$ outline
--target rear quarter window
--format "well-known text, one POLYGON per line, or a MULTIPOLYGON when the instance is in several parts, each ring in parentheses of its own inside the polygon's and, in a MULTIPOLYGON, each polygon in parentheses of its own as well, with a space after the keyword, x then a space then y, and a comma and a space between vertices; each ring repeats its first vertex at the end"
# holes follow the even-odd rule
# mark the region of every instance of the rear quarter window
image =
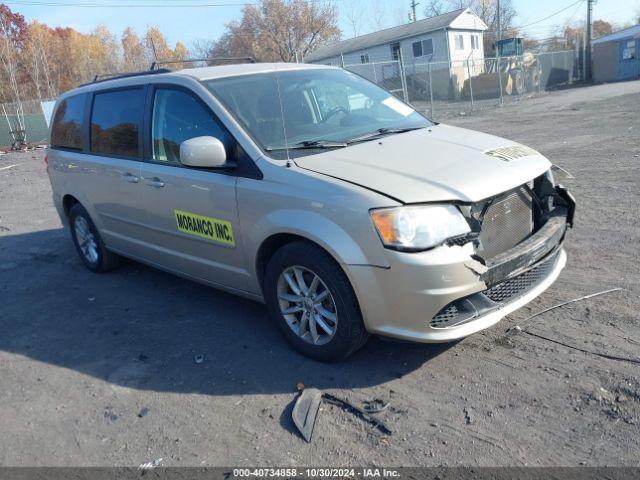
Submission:
POLYGON ((141 156, 139 140, 139 134, 143 117, 144 105, 144 94, 142 88, 102 92, 94 95, 91 119, 91 152, 117 156, 138 158, 141 156))
POLYGON ((51 134, 51 146, 54 147, 82 150, 82 127, 83 123, 86 98, 86 93, 81 95, 73 96, 61 101, 57 109, 53 120, 51 134))

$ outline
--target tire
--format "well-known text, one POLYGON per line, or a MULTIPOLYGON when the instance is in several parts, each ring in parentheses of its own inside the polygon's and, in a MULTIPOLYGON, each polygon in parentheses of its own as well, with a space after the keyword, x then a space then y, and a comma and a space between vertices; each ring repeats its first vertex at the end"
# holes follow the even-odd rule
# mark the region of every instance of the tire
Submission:
POLYGON ((540 82, 540 74, 537 65, 532 65, 529 69, 527 73, 526 90, 529 92, 534 92, 538 90, 540 82))
POLYGON ((109 271, 119 266, 122 261, 122 257, 106 249, 103 241, 98 231, 85 208, 80 204, 76 204, 70 209, 69 216, 69 224, 73 241, 79 256, 87 268, 93 272, 97 273, 101 273, 109 271))
POLYGON ((513 94, 518 95, 522 95, 524 92, 524 78, 522 70, 516 69, 511 71, 511 76, 513 80, 513 94))
POLYGON ((325 362, 337 362, 345 359, 364 345, 369 335, 364 326, 360 309, 353 288, 341 267, 330 255, 320 248, 308 242, 297 241, 281 247, 271 258, 267 265, 263 285, 264 296, 271 318, 275 321, 282 333, 295 349, 313 359, 325 362), (310 299, 311 295, 304 297, 306 302, 292 302, 281 297, 297 297, 289 282, 292 278, 296 286, 301 285, 296 281, 298 272, 302 274, 304 284, 308 287, 313 287, 315 274, 318 278, 315 290, 316 300, 310 299), (288 315, 282 312, 287 308, 301 309, 288 315), (317 340, 313 337, 312 318, 318 336, 317 340), (333 331, 332 335, 327 333, 326 327, 333 331), (320 304, 315 302, 324 296, 320 304), (306 322, 303 316, 309 313, 306 322), (289 274, 289 281, 285 278, 285 274, 289 274), (335 323, 330 319, 335 316, 335 323))

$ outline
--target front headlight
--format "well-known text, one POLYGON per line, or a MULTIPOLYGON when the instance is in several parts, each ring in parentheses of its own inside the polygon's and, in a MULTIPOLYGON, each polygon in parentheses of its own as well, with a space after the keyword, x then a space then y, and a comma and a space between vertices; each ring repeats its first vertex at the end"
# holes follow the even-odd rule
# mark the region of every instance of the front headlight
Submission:
POLYGON ((468 224, 458 209, 452 205, 422 205, 420 206, 408 206, 392 208, 377 209, 370 212, 373 222, 384 245, 388 247, 403 250, 425 250, 438 245, 450 238, 466 234, 471 231, 468 224))

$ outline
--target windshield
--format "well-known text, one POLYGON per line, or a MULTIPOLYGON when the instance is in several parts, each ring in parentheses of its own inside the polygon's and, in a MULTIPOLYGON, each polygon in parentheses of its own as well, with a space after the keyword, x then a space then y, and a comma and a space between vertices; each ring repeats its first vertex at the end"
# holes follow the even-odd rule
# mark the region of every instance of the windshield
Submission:
POLYGON ((430 123, 426 118, 376 85, 352 73, 339 69, 314 69, 250 75, 209 80, 204 83, 229 110, 265 151, 275 158, 286 158, 286 148, 291 148, 290 156, 299 156, 317 153, 320 149, 345 147, 351 140, 363 141, 412 129, 429 127, 430 123))

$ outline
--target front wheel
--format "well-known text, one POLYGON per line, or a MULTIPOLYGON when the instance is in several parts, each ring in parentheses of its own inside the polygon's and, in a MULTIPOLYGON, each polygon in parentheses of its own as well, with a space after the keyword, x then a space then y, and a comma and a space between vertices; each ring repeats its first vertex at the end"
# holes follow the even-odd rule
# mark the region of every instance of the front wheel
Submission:
POLYGON ((268 263, 264 280, 264 295, 271 316, 289 342, 299 351, 305 355, 321 361, 338 361, 346 358, 365 344, 368 337, 356 297, 347 277, 337 262, 323 250, 312 244, 301 241, 287 244, 275 253, 268 263))

